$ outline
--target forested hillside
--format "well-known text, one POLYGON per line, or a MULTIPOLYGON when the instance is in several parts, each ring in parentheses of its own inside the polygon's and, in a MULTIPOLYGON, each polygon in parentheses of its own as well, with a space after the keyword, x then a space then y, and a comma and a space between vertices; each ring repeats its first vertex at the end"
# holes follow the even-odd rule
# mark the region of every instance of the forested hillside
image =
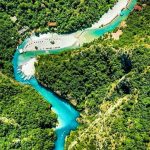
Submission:
MULTIPOLYGON (((80 125, 79 129, 71 133, 66 141, 66 149, 75 150, 81 150, 84 148, 88 150, 99 148, 104 149, 131 149, 146 150, 150 145, 149 131, 150 123, 150 91, 149 87, 150 83, 150 22, 150 6, 146 4, 140 12, 132 12, 126 22, 127 27, 119 26, 119 29, 124 31, 119 40, 113 40, 111 32, 98 40, 88 44, 81 48, 71 52, 63 53, 57 56, 52 55, 40 56, 36 74, 41 84, 51 89, 66 99, 79 110, 81 115, 79 119, 80 125)), ((100 1, 96 0, 35 0, 1 0, 0 5, 0 61, 0 149, 16 149, 27 150, 34 149, 38 150, 53 149, 56 138, 53 128, 56 127, 56 116, 51 110, 51 106, 37 93, 31 87, 20 84, 14 80, 12 61, 15 50, 18 44, 34 31, 35 33, 53 31, 61 33, 68 33, 88 27, 94 22, 98 20, 117 0, 100 1), (25 32, 19 35, 19 31, 28 25, 29 29, 25 32), (56 22, 57 27, 48 27, 48 22, 56 22), (12 21, 11 17, 16 16, 17 21, 12 21)), ((148 0, 142 2, 145 3, 149 4, 148 0)))
POLYGON ((140 57, 139 51, 145 51, 141 57, 141 62, 145 65, 149 58, 148 53, 149 55, 150 31, 150 23, 148 18, 150 17, 149 10, 150 5, 146 7, 142 9, 145 9, 140 12, 134 12, 126 22, 127 26, 126 28, 120 27, 118 28, 123 30, 123 34, 118 41, 110 39, 111 33, 105 35, 105 37, 86 45, 80 49, 72 52, 66 52, 59 55, 51 55, 41 56, 38 63, 37 68, 37 76, 40 82, 45 86, 51 89, 56 92, 61 96, 67 99, 77 100, 77 107, 80 108, 80 105, 91 92, 95 90, 99 87, 108 84, 113 81, 121 77, 133 69, 143 67, 138 65, 140 60, 136 58, 140 57))
POLYGON ((12 76, 13 72, 12 61, 13 55, 16 48, 19 43, 19 36, 17 32, 17 28, 14 23, 10 20, 10 16, 5 12, 0 12, 0 42, 1 40, 0 45, 0 68, 2 72, 10 76, 12 76))
POLYGON ((85 111, 82 114, 80 120, 81 124, 77 131, 72 132, 68 138, 66 143, 66 150, 77 150, 85 148, 87 150, 100 148, 98 149, 118 149, 116 150, 122 149, 127 150, 129 149, 148 150, 150 146, 149 128, 150 124, 150 91, 149 87, 150 83, 149 79, 150 77, 150 67, 146 67, 140 74, 134 71, 129 73, 125 76, 118 80, 117 80, 109 85, 107 90, 101 87, 88 96, 87 101, 92 102, 96 99, 99 100, 103 100, 102 104, 97 103, 97 110, 92 109, 88 109, 90 105, 86 105, 85 111), (103 98, 102 98, 101 94, 104 94, 103 98))
POLYGON ((81 117, 78 119, 81 124, 77 131, 73 131, 67 139, 66 150, 70 149, 71 150, 75 149, 78 150, 84 148, 88 150, 99 148, 102 149, 139 149, 144 150, 148 149, 150 140, 149 135, 150 117, 150 91, 149 87, 150 83, 150 39, 150 24, 149 20, 150 16, 150 5, 144 5, 141 11, 133 11, 125 23, 125 26, 121 25, 115 32, 121 29, 123 33, 118 40, 113 40, 111 32, 98 40, 86 45, 80 49, 70 52, 63 53, 57 56, 53 55, 41 56, 38 61, 37 70, 36 75, 40 83, 54 91, 58 94, 65 98, 81 112, 81 117))
MULTIPOLYGON (((27 150, 34 149, 54 149, 54 141, 56 140, 56 136, 53 128, 57 127, 56 126, 56 121, 57 117, 55 115, 51 110, 49 103, 45 102, 43 98, 30 87, 19 84, 14 80, 13 71, 12 61, 15 50, 21 42, 29 33, 33 29, 31 29, 20 36, 18 32, 22 27, 26 25, 23 21, 21 25, 17 22, 13 22, 10 17, 14 15, 16 16, 18 11, 15 11, 18 9, 14 9, 15 3, 18 1, 1 1, 0 4, 1 9, 0 12, 0 72, 0 149, 4 150, 7 149, 20 149, 24 150, 29 149, 27 150), (3 2, 9 7, 9 10, 4 10, 3 2), (11 8, 9 6, 11 2, 11 8)), ((27 22, 29 21, 25 19, 27 22)))
POLYGON ((12 61, 14 53, 16 48, 27 36, 31 35, 33 31, 36 33, 41 33, 50 31, 61 32, 71 32, 88 27, 94 22, 99 19, 101 15, 111 7, 114 5, 115 0, 107 2, 103 1, 48 1, 31 1, 23 0, 25 1, 15 0, 16 1, 8 0, 2 0, 0 3, 1 10, 0 11, 0 67, 1 74, 0 72, 0 112, 0 149, 29 149, 53 149, 56 138, 53 128, 56 126, 56 116, 52 112, 49 104, 42 99, 34 90, 26 86, 20 85, 14 80, 13 71, 12 61), (56 22, 57 26, 55 27, 48 27, 48 22, 56 22), (21 33, 20 31, 26 27, 29 27, 27 31, 21 33))
POLYGON ((85 1, 75 0, 77 1, 71 0, 42 0, 43 1, 37 0, 21 0, 23 1, 17 0, 1 0, 0 5, 1 8, 0 13, 0 42, 1 40, 0 47, 1 52, 0 57, 0 65, 2 72, 12 77, 13 72, 11 60, 12 60, 14 52, 18 44, 19 44, 27 37, 33 33, 43 33, 47 32, 52 31, 60 33, 64 33, 73 32, 91 26, 91 24, 98 20, 109 8, 113 6, 116 0, 106 1, 105 0, 101 1, 95 0, 85 1), (55 27, 48 26, 48 22, 56 22, 57 26, 55 27), (26 27, 30 28, 25 32, 20 35, 19 31, 20 31, 26 27), (10 18, 14 17, 15 19, 10 18))
POLYGON ((17 83, 17 82, 1 73, 0 74, 0 109, 0 138, 0 146, 2 150, 9 149, 20 149, 24 150, 39 149, 45 149, 49 150, 54 148, 54 142, 56 139, 53 128, 56 127, 56 118, 55 114, 51 111, 51 107, 48 103, 44 101, 45 100, 31 88, 28 86, 24 86, 17 83))
POLYGON ((1 1, 1 5, 2 11, 3 11, 7 12, 11 17, 16 16, 17 20, 16 24, 20 30, 23 26, 27 26, 32 30, 38 30, 35 32, 43 32, 54 31, 54 29, 56 29, 55 31, 63 33, 76 31, 77 30, 89 27, 103 15, 109 8, 113 6, 116 1, 117 0, 111 0, 107 1, 103 0, 74 0, 41 0, 21 0, 23 1, 17 0, 3 0, 1 1), (48 27, 48 22, 55 22, 57 23, 57 27, 48 27))

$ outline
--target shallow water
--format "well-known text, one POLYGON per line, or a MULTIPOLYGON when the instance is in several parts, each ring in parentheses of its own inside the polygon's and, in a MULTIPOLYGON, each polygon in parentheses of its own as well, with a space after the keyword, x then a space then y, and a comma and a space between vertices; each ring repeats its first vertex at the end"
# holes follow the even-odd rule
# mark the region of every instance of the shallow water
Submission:
MULTIPOLYGON (((43 96, 45 100, 49 102, 52 106, 53 111, 57 114, 58 118, 59 125, 56 129, 57 139, 55 143, 55 150, 63 150, 64 148, 64 144, 66 136, 70 133, 71 130, 75 130, 77 128, 78 124, 76 120, 79 115, 79 112, 78 112, 72 107, 64 101, 59 97, 54 94, 50 91, 46 89, 39 84, 38 83, 35 77, 33 77, 29 80, 25 80, 22 78, 22 74, 17 72, 18 66, 23 63, 27 61, 33 57, 37 57, 38 55, 57 54, 64 51, 71 50, 76 48, 78 48, 74 46, 61 49, 45 51, 34 51, 28 52, 21 54, 19 53, 19 49, 23 48, 28 41, 28 39, 26 39, 17 49, 14 55, 13 64, 14 68, 14 72, 15 78, 16 80, 25 84, 29 84, 43 96)), ((98 38, 104 34, 113 30, 119 25, 121 21, 125 19, 129 14, 133 8, 136 3, 136 0, 132 0, 132 1, 128 7, 129 9, 122 11, 122 15, 117 17, 115 20, 108 25, 102 28, 98 29, 86 29, 80 37, 81 44, 90 42, 98 38)))

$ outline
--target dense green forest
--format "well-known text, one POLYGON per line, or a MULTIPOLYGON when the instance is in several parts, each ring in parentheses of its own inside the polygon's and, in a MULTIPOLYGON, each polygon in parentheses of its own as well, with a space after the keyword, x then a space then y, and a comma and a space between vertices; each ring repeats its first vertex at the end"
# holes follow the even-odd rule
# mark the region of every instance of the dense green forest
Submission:
POLYGON ((45 149, 49 150, 54 148, 54 141, 56 140, 56 136, 54 133, 54 129, 52 128, 56 127, 56 118, 55 114, 51 111, 51 106, 29 86, 24 86, 18 83, 17 82, 1 73, 0 74, 0 109, 0 142, 0 146, 2 150, 9 149, 19 149, 23 150, 40 149, 45 149))
POLYGON ((150 24, 149 20, 150 16, 150 5, 144 5, 141 11, 134 11, 125 22, 126 26, 120 26, 115 32, 119 29, 123 31, 123 33, 118 41, 111 38, 111 33, 106 34, 104 37, 91 43, 86 45, 78 50, 75 50, 71 52, 66 52, 56 56, 55 55, 43 56, 39 57, 38 64, 36 67, 37 71, 36 75, 40 83, 52 90, 66 99, 80 111, 81 117, 78 119, 81 124, 77 131, 73 131, 66 141, 66 150, 70 149, 71 150, 75 149, 78 150, 84 148, 88 150, 99 148, 102 149, 139 149, 144 150, 148 149, 150 141, 149 135, 150 117, 150 91, 149 87, 150 83, 150 39, 150 24))
POLYGON ((14 23, 10 20, 10 16, 6 13, 4 12, 0 12, 0 42, 1 40, 0 45, 0 68, 2 72, 10 76, 12 76, 13 73, 12 60, 14 52, 18 44, 19 36, 17 32, 17 28, 14 23))
POLYGON ((42 99, 34 90, 26 86, 21 85, 14 81, 12 61, 15 50, 18 45, 28 36, 33 33, 32 31, 43 33, 44 32, 53 31, 62 33, 67 32, 71 32, 88 27, 95 21, 99 19, 101 15, 113 5, 115 1, 113 0, 108 2, 102 1, 65 1, 67 2, 61 1, 10 1, 2 0, 0 3, 0 44, 0 100, 1 100, 0 105, 1 110, 0 117, 0 145, 1 149, 53 149, 55 139, 56 139, 53 128, 56 126, 56 116, 52 112, 49 104, 42 99), (57 28, 48 28, 47 22, 57 22, 57 28), (28 30, 20 35, 18 32, 26 26, 30 27, 28 30), (16 21, 10 18, 16 16, 16 21))
MULTIPOLYGON (((79 110, 81 115, 79 119, 80 125, 78 131, 73 131, 66 141, 66 149, 75 149, 79 150, 84 148, 88 150, 99 148, 104 149, 135 149, 146 150, 150 145, 149 133, 150 119, 150 92, 149 88, 150 82, 150 51, 150 6, 143 6, 142 12, 133 12, 126 21, 127 27, 118 27, 124 32, 118 41, 112 40, 111 33, 106 34, 103 38, 86 45, 80 49, 71 52, 63 53, 57 56, 43 56, 39 58, 39 63, 37 67, 37 76, 40 82, 45 86, 53 90, 66 99, 79 110), (78 143, 75 146, 72 142, 78 143)), ((0 3, 0 79, 0 147, 2 150, 9 149, 19 149, 24 150, 29 149, 53 149, 56 136, 53 129, 56 125, 56 116, 51 110, 51 106, 37 93, 31 87, 19 84, 13 78, 13 74, 12 59, 17 45, 34 31, 42 33, 52 31, 63 33, 71 32, 91 26, 91 24, 99 19, 117 0, 100 1, 96 0, 67 0, 69 1, 59 0, 31 0, 1 0, 0 3), (30 27, 27 31, 20 35, 18 31, 26 26, 30 27), (48 27, 47 22, 57 22, 57 27, 48 27), (13 22, 10 17, 16 16, 17 20, 13 22)))
MULTIPOLYGON (((37 66, 37 76, 39 81, 45 86, 46 86, 54 91, 64 98, 72 101, 76 101, 76 106, 78 110, 82 109, 81 110, 85 108, 85 100, 88 95, 93 91, 94 91, 100 86, 102 86, 108 84, 113 81, 123 76, 123 72, 119 57, 116 57, 116 53, 110 48, 103 48, 96 45, 92 46, 94 47, 91 46, 81 53, 78 51, 75 53, 72 52, 56 56, 55 55, 47 56, 49 55, 40 57, 39 62, 37 66)), ((96 99, 92 102, 97 104, 96 99)), ((92 104, 94 108, 95 105, 92 104)))
POLYGON ((113 6, 116 1, 117 0, 111 0, 107 1, 103 0, 74 0, 41 0, 14 0, 2 0, 1 5, 2 11, 7 12, 11 17, 16 16, 17 20, 16 24, 20 30, 23 26, 27 26, 32 30, 36 30, 41 33, 41 32, 54 31, 55 28, 49 28, 47 24, 49 23, 47 22, 56 22, 58 25, 55 31, 63 33, 76 31, 77 30, 89 27, 91 26, 93 22, 98 21, 98 20, 109 8, 113 6))
MULTIPOLYGON (((56 92, 63 97, 70 100, 76 100, 78 105, 77 104, 77 108, 82 107, 82 100, 84 109, 84 101, 87 95, 88 95, 95 90, 100 86, 108 84, 113 81, 121 77, 125 74, 131 71, 133 65, 137 65, 131 62, 130 58, 136 59, 138 55, 138 49, 147 49, 145 53, 147 53, 149 47, 148 43, 150 43, 150 23, 148 18, 150 17, 149 6, 147 6, 143 11, 139 12, 134 12, 126 22, 127 26, 126 28, 122 29, 124 33, 118 41, 107 38, 111 33, 105 35, 105 37, 93 42, 93 43, 88 44, 80 49, 72 52, 66 52, 59 55, 51 55, 41 56, 39 60, 37 67, 37 76, 40 82, 44 85, 56 92), (135 54, 132 53, 132 49, 134 49, 135 54)), ((138 63, 139 59, 138 61, 134 63, 138 63)), ((123 27, 119 27, 120 29, 123 27)))
POLYGON ((107 1, 103 0, 102 1, 94 0, 87 1, 82 0, 82 1, 78 0, 74 1, 74 0, 45 0, 40 1, 38 0, 21 0, 23 1, 18 0, 12 1, 14 0, 1 0, 0 3, 0 41, 1 41, 0 46, 1 53, 0 57, 1 61, 0 60, 0 65, 2 72, 10 76, 13 72, 11 61, 13 57, 13 54, 18 44, 20 44, 22 40, 34 32, 37 33, 45 33, 51 31, 62 33, 74 32, 74 31, 88 27, 90 27, 92 23, 98 20, 108 9, 112 7, 116 0, 111 0, 107 1), (48 27, 48 22, 56 22, 58 27, 48 27), (26 25, 30 28, 28 30, 20 35, 19 32, 22 28, 23 30, 26 25), (11 20, 11 16, 12 17, 16 16, 16 21, 11 20))
POLYGON ((10 16, 5 12, 0 12, 0 41, 1 39, 0 48, 0 150, 15 149, 27 150, 36 149, 45 149, 49 150, 54 148, 54 141, 56 140, 56 136, 54 130, 56 126, 57 116, 51 111, 51 107, 49 103, 44 101, 44 99, 30 87, 19 84, 14 80, 13 71, 12 61, 14 53, 16 48, 19 43, 19 38, 23 39, 25 37, 19 35, 17 30, 17 26, 10 20, 10 16))
MULTIPOLYGON (((131 149, 136 150, 148 150, 150 146, 149 128, 150 124, 150 91, 149 87, 150 83, 150 67, 142 70, 139 74, 134 70, 119 80, 109 85, 106 90, 104 88, 100 87, 95 91, 88 96, 87 101, 95 103, 95 99, 99 100, 103 99, 102 105, 97 102, 97 110, 85 109, 80 119, 81 124, 77 131, 73 131, 67 139, 66 150, 78 150, 84 147, 86 150, 95 149, 115 149, 119 150, 122 149, 127 150, 131 149), (78 142, 75 145, 74 142, 78 142)), ((88 105, 85 107, 87 108, 90 106, 88 105)))

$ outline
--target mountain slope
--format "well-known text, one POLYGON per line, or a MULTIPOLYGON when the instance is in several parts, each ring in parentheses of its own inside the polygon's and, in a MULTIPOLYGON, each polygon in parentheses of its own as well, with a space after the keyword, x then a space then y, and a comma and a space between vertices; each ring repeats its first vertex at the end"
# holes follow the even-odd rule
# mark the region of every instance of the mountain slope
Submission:
POLYGON ((56 118, 55 114, 51 111, 51 106, 40 97, 34 90, 28 86, 24 86, 18 83, 14 80, 8 77, 0 72, 0 107, 0 142, 0 146, 2 150, 7 149, 20 149, 24 150, 29 149, 27 150, 34 149, 53 149, 54 147, 54 141, 56 140, 56 136, 53 129, 56 125, 56 118))
POLYGON ((103 38, 86 45, 78 50, 61 54, 58 56, 52 55, 39 57, 39 62, 36 68, 37 70, 36 75, 40 83, 54 91, 61 96, 65 98, 80 111, 81 117, 79 118, 80 126, 77 131, 73 131, 67 139, 66 149, 76 150, 83 149, 89 150, 98 148, 101 149, 140 149, 144 150, 148 149, 150 140, 149 136, 150 114, 149 108, 150 106, 149 102, 150 92, 149 88, 150 82, 149 80, 150 76, 150 61, 149 63, 150 55, 150 24, 149 20, 150 16, 150 5, 143 6, 143 11, 132 12, 126 22, 126 26, 121 26, 113 32, 116 32, 119 28, 123 33, 118 40, 113 40, 110 33, 106 34, 103 38))

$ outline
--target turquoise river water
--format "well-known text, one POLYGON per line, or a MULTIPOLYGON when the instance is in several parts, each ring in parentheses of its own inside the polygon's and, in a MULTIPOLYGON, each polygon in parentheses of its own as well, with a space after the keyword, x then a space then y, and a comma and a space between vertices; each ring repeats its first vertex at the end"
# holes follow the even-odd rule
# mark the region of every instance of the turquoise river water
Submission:
MULTIPOLYGON (((56 126, 55 132, 56 130, 57 139, 55 143, 55 150, 63 150, 64 148, 65 140, 66 136, 70 133, 71 130, 75 130, 78 126, 78 122, 76 120, 79 116, 79 112, 76 111, 76 110, 63 100, 52 92, 46 89, 39 84, 35 77, 33 77, 29 80, 25 80, 22 77, 23 74, 17 71, 20 64, 29 60, 33 57, 40 55, 54 54, 58 54, 62 52, 67 50, 71 50, 77 48, 73 46, 61 49, 45 51, 32 51, 20 54, 19 49, 23 48, 28 41, 28 39, 26 39, 22 44, 18 46, 14 55, 13 62, 14 71, 15 79, 20 82, 24 84, 30 84, 39 94, 43 96, 45 100, 49 102, 52 106, 52 110, 57 114, 59 124, 57 128, 56 126)), ((83 38, 85 39, 84 43, 87 43, 93 41, 93 40, 98 38, 104 34, 113 30, 119 25, 121 21, 127 18, 127 17, 133 9, 136 3, 136 0, 131 0, 131 2, 129 3, 127 8, 122 11, 120 16, 119 16, 109 24, 101 28, 97 29, 86 29, 80 37, 81 39, 83 38)))

